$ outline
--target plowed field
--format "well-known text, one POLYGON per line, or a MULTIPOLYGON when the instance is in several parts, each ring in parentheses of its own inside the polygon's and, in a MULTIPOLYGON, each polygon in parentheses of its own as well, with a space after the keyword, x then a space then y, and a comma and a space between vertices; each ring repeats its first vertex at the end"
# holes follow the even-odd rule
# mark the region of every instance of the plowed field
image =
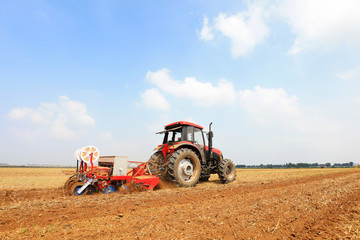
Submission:
POLYGON ((150 192, 141 192, 124 195, 118 192, 110 195, 98 194, 75 197, 65 195, 61 186, 67 178, 60 169, 12 169, 2 168, 0 172, 0 239, 176 239, 323 239, 360 238, 360 169, 306 169, 274 170, 238 170, 236 181, 226 185, 220 184, 216 175, 211 177, 210 182, 200 183, 194 188, 179 188, 163 184, 161 189, 150 192))

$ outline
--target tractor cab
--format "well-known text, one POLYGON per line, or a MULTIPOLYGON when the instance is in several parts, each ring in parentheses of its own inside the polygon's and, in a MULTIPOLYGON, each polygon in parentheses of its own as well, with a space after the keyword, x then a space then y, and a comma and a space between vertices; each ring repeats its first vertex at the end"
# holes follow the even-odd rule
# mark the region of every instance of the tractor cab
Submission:
POLYGON ((164 134, 163 144, 158 146, 156 150, 169 148, 172 154, 172 149, 175 149, 181 146, 191 148, 197 153, 202 164, 206 164, 212 161, 221 161, 223 156, 220 150, 212 147, 212 143, 213 133, 211 130, 211 123, 209 126, 209 131, 207 135, 202 126, 190 122, 184 121, 179 121, 166 125, 164 131, 157 133, 160 134, 164 134))
POLYGON ((204 138, 202 129, 204 128, 200 126, 189 122, 182 121, 180 122, 176 122, 165 126, 165 131, 159 132, 160 133, 164 133, 163 145, 164 144, 168 143, 169 144, 181 142, 190 142, 195 144, 204 146, 205 139, 204 138))
MULTIPOLYGON (((206 134, 204 134, 202 126, 190 122, 184 121, 179 121, 166 125, 164 131, 157 133, 160 134, 164 134, 163 143, 155 150, 161 150, 165 159, 168 154, 172 154, 176 149, 181 148, 188 148, 193 150, 198 156, 202 164, 206 164, 210 160, 211 156, 210 152, 211 150, 205 143, 205 139, 206 134)), ((208 142, 211 143, 212 141, 209 134, 208 142)), ((222 153, 218 150, 217 151, 221 153, 222 153)))

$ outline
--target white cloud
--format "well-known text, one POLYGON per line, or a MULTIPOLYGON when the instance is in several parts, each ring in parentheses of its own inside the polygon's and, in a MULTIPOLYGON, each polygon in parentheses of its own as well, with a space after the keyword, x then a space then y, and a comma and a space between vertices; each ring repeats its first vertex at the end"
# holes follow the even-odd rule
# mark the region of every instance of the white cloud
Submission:
POLYGON ((237 58, 241 56, 245 56, 252 52, 256 45, 260 44, 269 34, 269 30, 263 19, 262 13, 261 9, 253 6, 248 9, 248 11, 240 12, 235 15, 227 15, 221 12, 216 19, 215 17, 215 24, 214 28, 221 32, 221 34, 231 39, 231 51, 233 58, 237 58))
MULTIPOLYGON (((80 102, 72 101, 67 96, 60 96, 57 103, 40 103, 40 105, 37 109, 33 109, 25 107, 21 108, 15 108, 10 111, 7 117, 14 120, 23 120, 32 124, 35 124, 34 128, 42 129, 46 129, 46 134, 49 134, 59 139, 76 139, 79 134, 86 132, 87 128, 95 125, 95 121, 88 114, 86 105, 80 102)), ((37 131, 33 130, 39 135, 37 131)), ((26 132, 32 132, 31 130, 26 132)))
POLYGON ((360 67, 359 67, 352 69, 342 72, 336 74, 335 76, 343 80, 347 80, 352 79, 360 75, 360 67))
POLYGON ((209 27, 208 22, 208 18, 205 16, 203 20, 203 26, 200 32, 198 31, 197 31, 199 35, 200 39, 201 40, 205 41, 209 41, 213 39, 214 37, 213 31, 212 28, 209 27))
POLYGON ((54 136, 60 139, 75 139, 76 137, 76 133, 67 126, 67 118, 65 115, 61 114, 59 114, 57 118, 52 122, 51 127, 50 133, 54 136))
POLYGON ((9 118, 16 120, 24 119, 28 119, 30 122, 38 124, 49 124, 49 118, 51 114, 52 113, 47 111, 43 108, 36 110, 25 107, 22 108, 18 108, 12 109, 8 115, 9 118))
POLYGON ((159 91, 158 89, 154 88, 153 88, 145 91, 142 95, 142 99, 146 106, 147 106, 152 109, 163 111, 171 110, 169 109, 171 108, 170 104, 165 98, 159 91))
POLYGON ((245 56, 252 52, 256 45, 260 44, 269 34, 269 30, 263 19, 264 17, 263 8, 252 3, 246 11, 239 12, 233 15, 227 15, 221 12, 214 20, 214 26, 209 28, 207 16, 204 19, 204 23, 201 31, 200 38, 202 40, 208 41, 213 39, 214 36, 213 31, 219 32, 224 36, 230 38, 231 42, 231 52, 233 58, 237 58, 241 56, 245 56))
POLYGON ((167 111, 171 108, 170 104, 160 92, 158 89, 154 88, 153 88, 145 91, 141 96, 142 99, 146 106, 147 106, 152 109, 163 111, 167 111))
POLYGON ((278 6, 274 13, 285 18, 294 33, 297 37, 292 47, 288 53, 291 54, 296 54, 302 52, 307 49, 311 49, 321 47, 332 47, 344 44, 351 47, 353 46, 360 47, 360 14, 358 13, 360 8, 360 1, 356 0, 287 0, 285 1, 280 1, 278 6))
POLYGON ((261 88, 260 86, 256 86, 254 90, 250 90, 248 89, 239 91, 240 103, 249 116, 253 118, 257 123, 263 125, 267 125, 272 123, 274 119, 287 119, 288 116, 295 116, 299 114, 299 111, 297 103, 297 97, 293 95, 294 96, 290 96, 281 88, 275 89, 261 88))
POLYGON ((188 77, 183 80, 185 81, 179 81, 172 78, 168 69, 164 68, 155 72, 149 71, 146 76, 146 79, 157 86, 161 90, 176 97, 191 100, 195 105, 200 106, 210 107, 218 104, 221 105, 226 105, 233 104, 236 99, 236 93, 232 83, 224 79, 220 80, 216 86, 209 82, 201 82, 197 81, 195 77, 188 77))
POLYGON ((337 130, 337 124, 315 113, 299 107, 298 98, 294 95, 290 95, 282 88, 264 88, 256 85, 254 89, 247 89, 235 90, 231 82, 222 79, 217 86, 213 86, 210 82, 199 82, 194 78, 187 78, 183 81, 174 80, 170 75, 168 69, 164 68, 154 72, 149 71, 146 78, 161 90, 176 97, 191 100, 193 104, 202 107, 210 107, 216 105, 227 105, 238 106, 240 111, 244 110, 244 116, 252 124, 267 128, 271 127, 288 131, 312 133, 317 132, 331 132, 337 130))
POLYGON ((209 25, 208 17, 204 17, 203 26, 199 36, 201 40, 208 41, 213 40, 216 33, 220 33, 231 40, 231 51, 233 58, 236 58, 250 54, 256 46, 263 42, 269 35, 271 31, 268 26, 269 21, 278 21, 281 23, 286 22, 295 36, 293 44, 287 54, 294 55, 309 50, 319 49, 318 48, 327 50, 340 46, 355 47, 360 48, 360 14, 358 14, 360 7, 360 1, 356 0, 276 0, 269 1, 256 0, 249 1, 246 9, 234 14, 225 14, 220 12, 216 18, 215 16, 213 26, 209 25))
POLYGON ((259 86, 256 86, 253 91, 248 89, 239 91, 240 103, 241 107, 245 110, 245 116, 252 122, 257 125, 264 127, 270 127, 275 128, 279 131, 285 129, 294 133, 308 134, 319 133, 326 134, 338 131, 338 125, 333 121, 316 113, 318 112, 309 111, 304 108, 300 108, 298 104, 298 99, 295 95, 289 96, 283 88, 263 88, 259 86))

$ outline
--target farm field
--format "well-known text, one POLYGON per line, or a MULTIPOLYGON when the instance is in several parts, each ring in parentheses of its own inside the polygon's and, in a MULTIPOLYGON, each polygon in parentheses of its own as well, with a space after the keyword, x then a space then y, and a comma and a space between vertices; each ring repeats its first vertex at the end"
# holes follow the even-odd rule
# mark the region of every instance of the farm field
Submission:
POLYGON ((220 184, 217 175, 212 175, 209 182, 199 183, 195 188, 181 188, 165 183, 160 184, 160 188, 151 192, 137 192, 125 195, 118 192, 110 195, 96 194, 76 197, 66 195, 62 187, 67 178, 63 171, 70 169, 22 168, 0 168, 0 239, 150 239, 325 239, 360 239, 360 169, 256 169, 237 169, 237 181, 226 185, 220 184))

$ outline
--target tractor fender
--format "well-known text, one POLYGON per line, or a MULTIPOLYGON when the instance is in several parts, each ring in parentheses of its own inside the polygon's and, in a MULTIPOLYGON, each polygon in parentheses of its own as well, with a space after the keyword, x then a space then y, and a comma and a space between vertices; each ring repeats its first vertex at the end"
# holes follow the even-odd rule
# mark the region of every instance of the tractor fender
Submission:
POLYGON ((190 142, 185 142, 187 143, 182 143, 175 145, 173 145, 175 151, 179 149, 185 148, 190 149, 196 153, 199 158, 200 162, 203 164, 207 163, 205 158, 204 153, 201 153, 200 149, 194 144, 190 142))
POLYGON ((218 149, 214 147, 212 148, 212 152, 213 152, 217 154, 222 157, 223 156, 222 152, 218 149))
POLYGON ((212 152, 212 158, 216 158, 217 159, 219 163, 223 160, 223 156, 221 152, 220 151, 220 155, 219 152, 214 152, 216 151, 212 152))
MULTIPOLYGON (((215 153, 220 156, 223 157, 223 156, 222 152, 218 149, 214 147, 212 149, 213 154, 214 153, 215 153)), ((209 149, 209 147, 207 146, 205 148, 207 152, 209 149)))

